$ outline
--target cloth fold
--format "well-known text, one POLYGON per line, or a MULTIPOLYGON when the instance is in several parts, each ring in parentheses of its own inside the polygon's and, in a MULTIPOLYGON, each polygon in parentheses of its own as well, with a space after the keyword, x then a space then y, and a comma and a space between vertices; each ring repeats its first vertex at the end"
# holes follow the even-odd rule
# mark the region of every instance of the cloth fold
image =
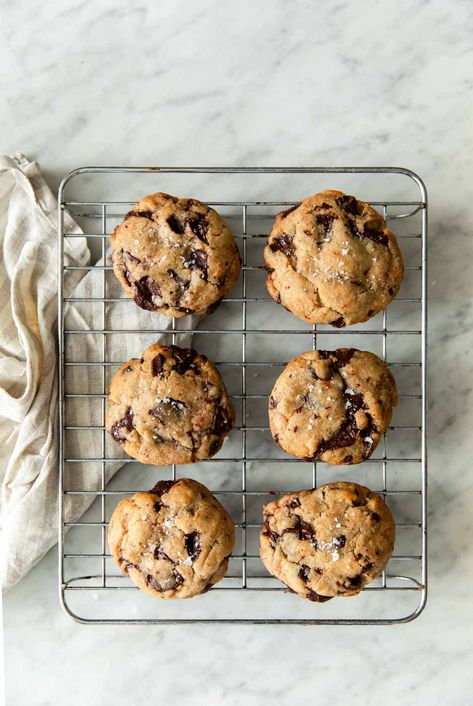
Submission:
MULTIPOLYGON (((56 332, 57 316, 57 202, 36 165, 21 154, 0 157, 0 239, 2 255, 0 261, 0 468, 2 538, 1 577, 3 589, 9 589, 18 582, 56 542, 58 509, 57 360, 56 332)), ((170 328, 171 320, 158 314, 142 311, 130 302, 106 306, 107 327, 149 330, 149 334, 130 336, 116 335, 111 350, 107 336, 105 353, 108 361, 119 361, 138 355, 147 344, 167 337, 153 335, 153 329, 170 328)), ((105 392, 101 366, 79 367, 66 368, 65 392, 105 392)), ((100 429, 66 432, 65 453, 73 459, 101 454, 102 433, 100 429)), ((66 407, 66 423, 72 425, 103 425, 103 408, 101 398, 79 398, 66 407)), ((101 297, 103 283, 96 271, 87 272, 71 270, 64 277, 64 296, 101 297)), ((102 336, 80 334, 66 337, 66 359, 73 361, 101 361, 102 336)), ((65 484, 69 490, 101 490, 101 468, 79 463, 66 467, 65 484)), ((82 302, 68 305, 65 310, 66 327, 74 329, 97 328, 97 305, 82 302)), ((83 265, 89 263, 90 256, 85 237, 63 239, 65 265, 83 265)), ((91 495, 66 496, 64 507, 65 521, 74 522, 95 499, 91 495)), ((107 292, 110 297, 123 295, 111 272, 107 272, 107 292)), ((64 233, 82 234, 80 228, 66 212, 64 220, 64 233)), ((117 456, 117 464, 108 464, 105 481, 127 461, 117 456)), ((195 317, 186 317, 181 324, 182 329, 194 327, 195 317)), ((181 345, 188 345, 191 334, 181 334, 178 340, 181 345)))

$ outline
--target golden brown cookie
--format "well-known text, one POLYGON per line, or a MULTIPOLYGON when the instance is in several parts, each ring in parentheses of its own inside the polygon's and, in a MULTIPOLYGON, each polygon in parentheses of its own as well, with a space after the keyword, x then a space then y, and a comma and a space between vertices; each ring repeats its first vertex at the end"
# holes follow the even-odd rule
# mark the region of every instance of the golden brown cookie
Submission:
POLYGON ((235 411, 229 399, 222 379, 212 362, 192 349, 153 344, 142 353, 141 359, 132 359, 123 364, 114 375, 109 392, 109 404, 106 416, 106 429, 128 455, 144 463, 159 465, 190 463, 209 458, 218 452, 234 423, 235 411))
POLYGON ((225 576, 234 544, 234 524, 228 513, 204 485, 190 479, 180 479, 176 481, 160 481, 150 492, 139 492, 121 501, 114 510, 109 525, 108 538, 112 557, 123 573, 128 576, 139 589, 151 595, 165 599, 187 598, 203 593, 225 576))
POLYGON ((352 464, 359 463, 370 457, 390 423, 393 408, 397 403, 397 392, 395 382, 386 364, 371 352, 343 348, 332 351, 318 350, 304 353, 290 361, 275 383, 269 399, 268 413, 272 435, 281 448, 291 455, 311 461, 323 461, 333 464, 352 464))
POLYGON ((126 216, 123 222, 115 228, 111 238, 113 268, 117 278, 126 292, 140 307, 174 317, 180 317, 193 313, 209 313, 228 292, 237 280, 240 269, 240 260, 237 246, 230 229, 217 212, 203 203, 194 199, 180 199, 161 192, 143 198, 126 216))
POLYGON ((327 190, 305 199, 296 206, 277 215, 264 252, 268 272, 267 287, 271 297, 301 319, 310 323, 329 324, 340 327, 366 321, 387 306, 397 294, 403 278, 403 261, 396 239, 379 213, 367 204, 339 191, 327 190))
POLYGON ((316 489, 291 493, 265 506, 263 516, 264 523, 260 536, 260 551, 262 562, 271 574, 278 578, 297 594, 312 601, 323 602, 335 596, 352 596, 357 594, 386 567, 394 547, 395 525, 391 512, 379 495, 360 485, 346 482, 326 484, 316 489))

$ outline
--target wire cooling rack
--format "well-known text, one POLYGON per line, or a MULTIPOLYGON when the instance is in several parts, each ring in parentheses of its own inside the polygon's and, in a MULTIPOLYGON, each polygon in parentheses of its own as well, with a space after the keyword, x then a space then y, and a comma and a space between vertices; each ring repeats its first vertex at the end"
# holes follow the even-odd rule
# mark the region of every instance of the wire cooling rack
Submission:
MULTIPOLYGON (((77 169, 63 178, 59 190, 58 258, 59 266, 59 505, 59 582, 61 605, 70 616, 84 623, 146 623, 213 622, 325 624, 381 624, 406 622, 418 616, 425 605, 427 584, 426 531, 426 403, 425 399, 427 194, 421 179, 409 170, 393 168, 139 168, 96 167, 77 169), (215 459, 191 466, 149 467, 128 460, 104 432, 107 387, 120 362, 120 341, 137 356, 164 331, 147 326, 133 329, 116 327, 117 311, 137 306, 116 286, 107 242, 114 227, 141 196, 159 190, 202 199, 217 209, 230 225, 237 239, 242 260, 241 280, 215 313, 202 319, 194 330, 192 346, 216 362, 237 409, 237 425, 215 459), (406 267, 401 291, 389 308, 365 324, 342 329, 304 324, 272 301, 266 291, 262 250, 275 213, 324 188, 338 188, 366 200, 382 213, 398 237, 406 267), (359 596, 316 605, 290 594, 279 581, 269 576, 258 558, 258 538, 262 506, 282 493, 335 480, 358 481, 382 493, 393 511, 397 526, 396 547, 386 571, 359 596), (322 463, 309 463, 288 457, 271 441, 266 412, 267 395, 288 360, 306 350, 351 346, 373 351, 388 363, 399 385, 399 402, 390 427, 372 458, 357 466, 335 467, 322 463), (232 514, 238 536, 227 577, 206 594, 188 601, 160 601, 140 593, 112 562, 106 540, 108 520, 118 500, 138 490, 151 488, 159 478, 193 477, 207 485, 232 514), (70 265, 68 245, 85 234, 97 265, 70 265), (94 501, 90 509, 76 521, 65 521, 66 508, 87 500, 94 501), (70 276, 78 281, 82 275, 93 278, 92 287, 70 291, 70 276), (80 326, 68 322, 71 306, 79 313, 80 326), (67 222, 66 210, 83 229, 73 230, 67 222), (77 458, 70 450, 86 446, 86 452, 77 458), (75 350, 84 350, 83 359, 72 353, 72 342, 75 350)), ((179 321, 173 321, 169 341, 179 342, 179 321)))

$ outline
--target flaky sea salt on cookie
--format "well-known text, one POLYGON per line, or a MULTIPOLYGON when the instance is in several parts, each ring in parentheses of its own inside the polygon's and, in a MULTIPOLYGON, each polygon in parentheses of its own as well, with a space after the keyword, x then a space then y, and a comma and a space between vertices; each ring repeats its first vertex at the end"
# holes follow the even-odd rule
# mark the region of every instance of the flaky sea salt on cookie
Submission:
POLYGON ((266 505, 263 512, 263 525, 260 536, 260 556, 267 570, 300 596, 316 602, 324 602, 335 596, 354 596, 384 570, 393 551, 395 535, 395 524, 391 513, 381 496, 360 485, 347 482, 328 483, 316 489, 294 492, 266 505))
POLYGON ((293 456, 311 461, 324 461, 335 465, 359 463, 370 457, 390 423, 393 408, 397 403, 397 392, 394 379, 385 363, 372 353, 353 349, 337 349, 333 351, 318 350, 307 352, 290 361, 275 383, 269 399, 268 410, 270 426, 273 437, 282 449, 293 456))
POLYGON ((395 237, 380 214, 369 205, 339 191, 327 190, 302 201, 296 206, 277 215, 264 252, 265 261, 268 269, 267 287, 271 297, 301 319, 310 323, 329 324, 340 327, 366 321, 385 308, 397 294, 403 278, 403 263, 401 253, 395 237))

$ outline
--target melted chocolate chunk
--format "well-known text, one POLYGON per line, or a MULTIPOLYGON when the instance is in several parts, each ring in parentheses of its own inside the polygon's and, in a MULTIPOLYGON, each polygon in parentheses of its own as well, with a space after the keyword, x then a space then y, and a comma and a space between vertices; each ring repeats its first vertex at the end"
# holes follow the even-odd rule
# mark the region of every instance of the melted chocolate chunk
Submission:
POLYGON ((345 456, 342 463, 349 464, 353 461, 353 457, 350 453, 349 455, 345 456))
POLYGON ((203 215, 199 215, 191 219, 188 219, 187 223, 192 231, 196 236, 200 240, 206 244, 208 244, 208 240, 207 235, 209 224, 205 216, 203 215))
POLYGON ((159 502, 155 502, 153 506, 153 510, 158 513, 161 509, 163 507, 163 503, 159 502))
POLYGON ((201 278, 207 282, 208 276, 208 256, 206 252, 202 250, 194 250, 184 264, 185 267, 192 270, 194 269, 198 269, 202 271, 201 278))
POLYGON ((300 498, 293 498, 288 504, 287 502, 287 507, 293 509, 300 507, 301 503, 299 499, 300 498))
POLYGON ((175 215, 171 215, 167 220, 167 222, 169 226, 173 232, 180 235, 184 233, 185 229, 185 223, 182 223, 175 215))
POLYGON ((342 548, 345 546, 346 542, 346 536, 344 535, 340 535, 340 536, 333 539, 333 543, 336 547, 337 549, 342 548))
POLYGON ((370 227, 366 224, 363 231, 362 236, 371 240, 376 243, 382 244, 386 246, 388 245, 388 238, 384 232, 370 227))
POLYGON ((329 439, 323 440, 313 457, 313 460, 319 460, 325 451, 351 446, 356 441, 357 435, 360 431, 356 423, 355 414, 358 410, 365 407, 363 396, 361 394, 347 395, 345 385, 344 392, 345 396, 350 405, 347 407, 345 420, 337 433, 329 439))
POLYGON ((185 307, 181 306, 176 306, 175 308, 179 311, 183 312, 187 314, 192 314, 193 312, 194 311, 190 308, 185 307))
POLYGON ((355 220, 349 217, 348 222, 349 228, 353 236, 361 240, 361 239, 366 238, 372 240, 373 242, 387 246, 389 241, 387 235, 381 230, 376 229, 371 227, 367 224, 365 224, 363 231, 360 231, 357 224, 355 220))
POLYGON ((389 296, 390 295, 392 296, 394 293, 394 289, 390 287, 388 289, 389 296))
POLYGON ((291 213, 299 207, 301 202, 298 202, 293 206, 283 211, 278 214, 279 215, 281 219, 285 218, 291 213))
POLYGON ((193 561, 198 557, 201 552, 201 536, 199 532, 195 531, 185 535, 184 541, 185 543, 186 551, 193 561))
POLYGON ((188 405, 182 401, 170 397, 166 397, 161 399, 157 406, 149 410, 148 413, 159 420, 164 423, 169 420, 169 415, 171 412, 181 416, 188 405))
POLYGON ((382 519, 381 518, 379 514, 375 512, 372 512, 371 515, 372 520, 377 523, 378 522, 382 519))
POLYGON ((220 438, 216 438, 218 439, 213 439, 209 447, 209 455, 212 456, 216 454, 219 450, 221 448, 222 442, 220 438))
POLYGON ((350 587, 359 587, 361 584, 361 575, 359 575, 352 577, 348 577, 346 580, 348 583, 350 587))
POLYGON ((154 486, 149 492, 162 496, 163 494, 168 493, 171 488, 172 488, 176 481, 168 480, 162 480, 157 482, 154 486))
POLYGON ((122 556, 120 558, 119 556, 119 561, 120 567, 122 571, 128 574, 128 569, 131 567, 138 569, 140 569, 138 565, 130 561, 126 558, 122 556))
POLYGON ((294 255, 295 251, 295 247, 293 243, 293 237, 286 234, 284 234, 279 237, 275 238, 270 244, 270 249, 274 252, 280 251, 288 257, 294 255))
POLYGON ((272 530, 271 529, 269 523, 269 518, 265 517, 263 525, 264 528, 263 533, 264 535, 269 537, 271 546, 274 549, 280 537, 280 535, 272 530))
POLYGON ((153 220, 153 216, 152 211, 148 210, 140 211, 136 211, 132 210, 126 214, 124 218, 125 221, 131 217, 138 217, 145 218, 149 220, 153 220))
POLYGON ((179 290, 179 293, 182 294, 189 286, 189 282, 187 282, 180 277, 174 269, 170 268, 167 271, 167 273, 175 282, 178 286, 179 290))
POLYGON ((133 368, 132 366, 128 366, 122 370, 122 375, 126 373, 130 372, 134 369, 133 368))
POLYGON ((131 282, 134 288, 134 300, 137 305, 144 309, 153 310, 162 303, 155 303, 154 298, 157 297, 161 298, 161 291, 159 286, 156 281, 149 276, 146 276, 135 282, 131 282))
POLYGON ((321 226, 324 233, 327 234, 332 228, 333 221, 338 218, 335 214, 329 213, 324 214, 317 214, 315 217, 316 223, 321 226))
POLYGON ((361 498, 356 488, 355 490, 355 494, 359 497, 352 502, 352 506, 355 507, 365 506, 367 503, 367 499, 365 498, 361 498))
POLYGON ((162 548, 157 546, 154 550, 153 555, 155 559, 162 559, 173 562, 172 561, 168 555, 162 550, 162 548))
POLYGON ((269 404, 272 409, 273 407, 273 409, 277 407, 277 402, 272 395, 269 399, 269 404))
POLYGON ((354 418, 350 418, 346 420, 337 434, 330 439, 322 441, 322 442, 314 455, 313 460, 320 460, 321 456, 327 451, 350 446, 355 442, 358 429, 354 418))
POLYGON ((337 205, 352 215, 358 215, 358 202, 356 198, 352 196, 348 195, 344 195, 337 198, 336 201, 337 205))
POLYGON ((162 354, 158 354, 152 361, 151 363, 151 367, 153 376, 157 376, 158 374, 162 372, 163 366, 165 359, 163 355, 162 354))
POLYGON ((303 520, 300 520, 299 538, 302 540, 306 540, 310 541, 314 548, 317 548, 317 542, 313 528, 311 525, 303 520))
POLYGON ((361 574, 367 573, 369 571, 374 567, 374 564, 372 562, 368 562, 368 563, 364 565, 361 571, 361 574))
POLYGON ((339 318, 329 323, 334 327, 339 328, 345 327, 346 325, 346 323, 343 317, 339 317, 339 318))
POLYGON ((214 415, 212 425, 212 429, 213 433, 217 434, 221 434, 223 432, 231 430, 232 426, 231 421, 228 417, 225 408, 221 405, 217 405, 214 415))
POLYGON ((184 579, 181 574, 178 573, 176 569, 174 569, 173 572, 173 576, 175 580, 175 586, 173 587, 177 587, 183 584, 184 583, 184 579))
POLYGON ((179 374, 183 374, 190 369, 196 369, 195 359, 198 355, 194 349, 190 348, 182 348, 172 345, 170 346, 173 358, 175 364, 173 369, 179 374))
POLYGON ((332 596, 323 596, 319 594, 311 589, 309 589, 308 594, 307 592, 306 597, 310 600, 314 602, 323 603, 328 601, 331 600, 332 596))
POLYGON ((317 567, 316 566, 315 571, 318 575, 323 575, 324 573, 323 569, 317 567))
POLYGON ((220 299, 215 302, 215 303, 212 304, 206 309, 205 314, 207 314, 207 315, 215 312, 220 306, 222 302, 222 299, 220 299))
POLYGON ((128 407, 124 417, 113 425, 111 429, 111 435, 116 441, 121 442, 126 440, 126 434, 124 437, 121 430, 125 429, 129 431, 132 431, 134 427, 134 416, 132 408, 128 407))
POLYGON ((356 351, 352 348, 347 349, 337 349, 332 351, 332 355, 336 358, 338 366, 342 367, 348 364, 356 351))
POLYGON ((306 565, 302 565, 298 573, 299 578, 305 583, 307 583, 309 576, 310 569, 311 568, 306 565))
POLYGON ((303 520, 298 516, 296 516, 296 523, 294 527, 288 528, 283 531, 282 534, 297 534, 299 540, 304 541, 310 541, 314 549, 317 549, 318 543, 312 526, 308 523, 303 520))

